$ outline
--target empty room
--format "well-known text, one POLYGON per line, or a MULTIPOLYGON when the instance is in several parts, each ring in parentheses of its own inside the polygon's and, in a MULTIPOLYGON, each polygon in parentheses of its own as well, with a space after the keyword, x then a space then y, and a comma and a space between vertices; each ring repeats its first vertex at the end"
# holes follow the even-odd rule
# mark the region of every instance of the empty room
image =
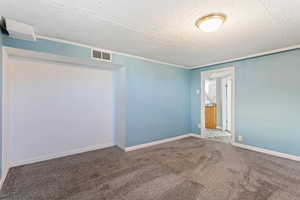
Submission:
POLYGON ((90 0, 86 1, 56 0, 0 0, 0 200, 300 200, 300 69, 300 0, 220 0, 216 1, 202 0, 168 1, 148 0, 90 0))

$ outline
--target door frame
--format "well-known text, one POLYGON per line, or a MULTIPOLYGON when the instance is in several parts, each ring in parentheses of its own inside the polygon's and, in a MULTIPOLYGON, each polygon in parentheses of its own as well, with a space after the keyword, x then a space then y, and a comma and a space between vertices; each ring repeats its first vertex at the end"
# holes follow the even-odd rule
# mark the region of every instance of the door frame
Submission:
POLYGON ((231 110, 230 108, 231 112, 229 112, 228 111, 228 105, 232 106, 232 95, 231 96, 230 100, 230 104, 228 104, 228 88, 230 88, 230 93, 232 94, 232 76, 229 77, 225 77, 222 81, 221 86, 222 84, 222 130, 225 131, 232 131, 232 117, 228 118, 229 113, 230 113, 230 117, 232 114, 232 108, 231 110), (230 129, 228 129, 228 124, 230 124, 230 129), (228 86, 230 82, 230 87, 228 87, 228 86), (231 121, 230 122, 230 123, 227 122, 231 121), (227 112, 224 112, 225 111, 227 112))
POLYGON ((216 72, 230 71, 232 76, 232 108, 231 112, 232 116, 232 135, 231 144, 234 144, 235 142, 235 105, 236 107, 235 100, 235 67, 233 66, 229 66, 231 67, 226 67, 217 69, 207 70, 201 72, 201 86, 200 105, 201 105, 200 109, 201 117, 200 115, 201 123, 201 137, 205 138, 208 136, 205 127, 205 98, 203 94, 204 94, 205 88, 205 81, 209 73, 216 72))

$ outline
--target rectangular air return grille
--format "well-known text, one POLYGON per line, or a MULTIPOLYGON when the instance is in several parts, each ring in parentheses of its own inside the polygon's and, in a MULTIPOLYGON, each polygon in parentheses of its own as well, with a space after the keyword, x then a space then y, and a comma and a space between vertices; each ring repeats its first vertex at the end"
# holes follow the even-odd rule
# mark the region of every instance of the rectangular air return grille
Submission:
POLYGON ((91 49, 91 55, 92 59, 104 61, 111 62, 111 58, 112 56, 111 52, 109 52, 97 49, 91 49))

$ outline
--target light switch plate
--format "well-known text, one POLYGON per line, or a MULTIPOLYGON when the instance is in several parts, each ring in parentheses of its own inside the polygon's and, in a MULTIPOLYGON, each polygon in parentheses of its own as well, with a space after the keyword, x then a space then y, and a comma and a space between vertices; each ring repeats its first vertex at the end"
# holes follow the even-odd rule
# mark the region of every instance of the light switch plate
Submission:
POLYGON ((198 123, 197 126, 200 130, 201 128, 201 123, 198 123))

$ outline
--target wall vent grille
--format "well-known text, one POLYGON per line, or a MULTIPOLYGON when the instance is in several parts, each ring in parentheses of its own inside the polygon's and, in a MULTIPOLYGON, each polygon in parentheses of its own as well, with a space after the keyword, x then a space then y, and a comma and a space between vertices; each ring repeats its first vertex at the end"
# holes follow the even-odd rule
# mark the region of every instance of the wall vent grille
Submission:
POLYGON ((92 59, 104 61, 111 62, 112 56, 111 52, 106 51, 97 49, 91 49, 91 57, 92 59))

